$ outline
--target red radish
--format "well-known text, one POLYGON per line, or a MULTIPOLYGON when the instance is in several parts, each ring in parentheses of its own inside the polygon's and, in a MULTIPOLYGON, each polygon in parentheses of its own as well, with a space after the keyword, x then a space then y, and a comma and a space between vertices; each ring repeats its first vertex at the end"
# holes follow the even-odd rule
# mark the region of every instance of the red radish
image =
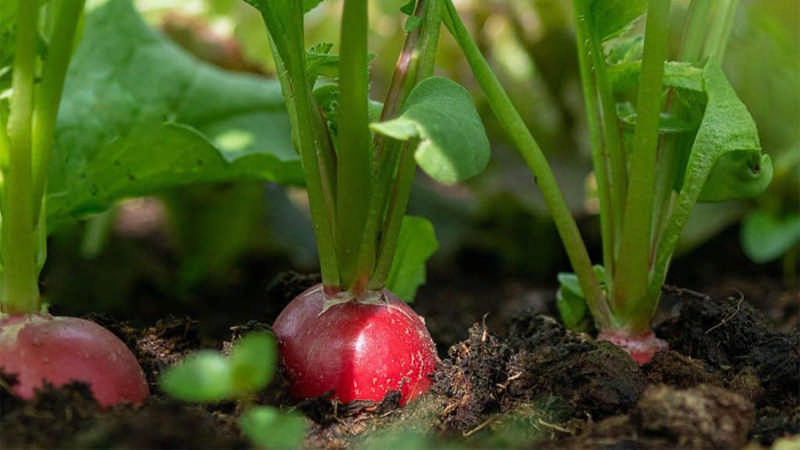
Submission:
POLYGON ((273 328, 279 340, 281 357, 290 381, 292 395, 301 398, 312 398, 334 390, 334 397, 343 402, 358 400, 382 401, 389 391, 397 390, 401 392, 401 405, 411 402, 429 389, 432 382, 429 376, 434 372, 438 361, 435 346, 422 318, 401 300, 387 290, 381 291, 377 301, 367 303, 352 301, 335 304, 323 311, 324 297, 322 285, 317 285, 300 294, 284 309, 274 323, 273 328))
POLYGON ((668 350, 669 346, 667 342, 656 337, 652 330, 639 335, 632 335, 621 330, 607 330, 600 333, 597 339, 600 341, 607 341, 616 345, 626 351, 637 364, 642 365, 648 363, 652 359, 656 352, 668 350))
POLYGON ((150 393, 144 374, 135 357, 122 341, 106 329, 91 321, 68 317, 55 317, 47 314, 11 315, 0 320, 0 368, 4 373, 17 375, 18 383, 12 389, 14 394, 23 398, 31 398, 45 381, 58 386, 74 381, 82 381, 89 384, 92 392, 100 405, 107 406, 127 402, 142 403, 150 393))

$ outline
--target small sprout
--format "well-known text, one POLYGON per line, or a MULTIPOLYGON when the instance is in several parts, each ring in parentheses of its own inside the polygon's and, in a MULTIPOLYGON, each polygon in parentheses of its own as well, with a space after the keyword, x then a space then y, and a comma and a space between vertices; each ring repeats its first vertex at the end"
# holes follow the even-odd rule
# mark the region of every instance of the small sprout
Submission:
MULTIPOLYGON (((277 346, 274 338, 263 332, 251 332, 236 343, 227 358, 218 352, 209 350, 197 352, 166 371, 160 379, 160 385, 167 394, 183 401, 203 403, 214 403, 227 400, 247 400, 270 383, 273 377, 277 363, 277 346)), ((258 447, 283 449, 301 447, 306 429, 306 421, 302 416, 295 414, 285 414, 275 408, 267 406, 258 406, 247 409, 240 417, 240 429, 258 447)))
POLYGON ((244 337, 234 346, 228 358, 217 352, 209 350, 197 352, 170 369, 162 375, 160 382, 162 389, 171 396, 184 401, 204 403, 211 403, 238 398, 244 398, 266 387, 272 379, 277 361, 277 350, 275 340, 265 333, 251 333, 244 337))

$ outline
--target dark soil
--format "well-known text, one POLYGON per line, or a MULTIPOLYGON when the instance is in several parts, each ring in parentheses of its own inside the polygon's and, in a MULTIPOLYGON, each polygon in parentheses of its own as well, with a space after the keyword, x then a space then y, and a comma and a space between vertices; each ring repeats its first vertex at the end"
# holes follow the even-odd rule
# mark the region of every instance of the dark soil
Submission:
MULTIPOLYGON (((289 398, 281 374, 256 401, 305 414, 309 419, 308 448, 418 448, 448 446, 458 448, 562 448, 723 449, 772 444, 778 440, 800 434, 800 329, 797 325, 797 291, 783 289, 768 277, 735 279, 703 289, 714 297, 683 289, 666 288, 655 332, 670 344, 671 351, 658 353, 651 363, 639 368, 627 355, 609 343, 596 343, 590 336, 567 331, 553 316, 553 291, 506 279, 485 280, 467 273, 437 275, 420 291, 415 308, 425 316, 443 358, 431 394, 408 408, 397 409, 398 395, 389 395, 382 403, 364 402, 341 404, 326 397, 298 402, 289 398)), ((105 315, 90 316, 117 334, 133 349, 147 375, 153 394, 145 405, 99 409, 85 385, 75 384, 59 389, 46 388, 32 401, 15 400, 1 386, 13 384, 13 377, 3 376, 0 383, 0 448, 251 448, 236 427, 242 404, 230 403, 202 406, 180 403, 163 395, 156 381, 164 369, 190 352, 205 347, 226 351, 233 340, 254 329, 266 329, 284 305, 319 278, 287 272, 264 282, 272 263, 250 258, 238 271, 235 301, 224 302, 225 286, 208 285, 191 292, 192 303, 169 301, 159 286, 144 288, 145 314, 108 308, 127 322, 105 315)), ((101 261, 76 271, 92 274, 101 261)), ((80 290, 81 280, 74 278, 71 290, 80 290)), ((51 287, 61 283, 53 274, 51 287)))

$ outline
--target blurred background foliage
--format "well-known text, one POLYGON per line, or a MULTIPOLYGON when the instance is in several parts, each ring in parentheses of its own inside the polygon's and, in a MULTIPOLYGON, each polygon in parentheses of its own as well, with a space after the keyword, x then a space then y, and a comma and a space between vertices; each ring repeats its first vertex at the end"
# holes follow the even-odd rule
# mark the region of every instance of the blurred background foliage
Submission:
MULTIPOLYGON (((790 283, 800 248, 800 3, 796 0, 742 0, 726 56, 725 70, 758 124, 762 145, 776 162, 776 179, 769 191, 756 201, 700 205, 684 235, 684 249, 695 247, 746 218, 741 238, 746 252, 759 263, 784 257, 783 270, 790 283)), ((251 184, 193 187, 167 193, 158 199, 122 203, 114 212, 60 232, 52 241, 69 249, 84 241, 84 256, 103 258, 105 236, 134 235, 150 229, 134 220, 143 215, 155 221, 156 239, 179 267, 177 281, 145 264, 143 270, 162 287, 184 293, 201 280, 228 280, 236 263, 249 255, 278 255, 296 270, 315 271, 315 250, 302 190, 251 184)), ((569 202, 594 252, 599 244, 592 189, 591 167, 569 0, 454 0, 459 11, 547 154, 569 202)), ((444 188, 419 175, 411 201, 410 212, 433 220, 441 247, 432 264, 441 268, 458 258, 461 264, 475 264, 484 272, 524 277, 554 286, 556 272, 567 269, 565 256, 528 169, 506 141, 484 101, 455 43, 443 32, 437 71, 469 88, 486 123, 493 149, 489 170, 466 185, 444 188)), ((230 70, 251 72, 272 76, 274 70, 261 16, 241 0, 137 0, 136 5, 149 22, 196 56, 230 70)), ((398 11, 408 0, 370 0, 370 49, 373 53, 371 97, 379 100, 385 92, 403 39, 403 15, 398 11)), ((327 0, 307 15, 307 46, 323 41, 336 42, 342 0, 327 0)), ((673 1, 673 30, 680 30, 689 0, 673 1)), ((673 49, 678 49, 680 32, 673 32, 673 49)))

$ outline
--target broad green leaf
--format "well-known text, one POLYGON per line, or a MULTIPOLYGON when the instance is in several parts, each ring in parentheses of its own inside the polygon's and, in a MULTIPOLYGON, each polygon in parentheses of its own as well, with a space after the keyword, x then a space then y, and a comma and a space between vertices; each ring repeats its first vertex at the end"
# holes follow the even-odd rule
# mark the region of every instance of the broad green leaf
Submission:
POLYGON ((742 248, 747 256, 756 263, 764 263, 776 260, 796 245, 800 245, 800 213, 791 214, 784 217, 777 217, 765 211, 756 211, 746 217, 742 222, 741 235, 742 248))
POLYGON ((300 184, 303 179, 299 161, 291 146, 290 129, 278 83, 249 75, 228 73, 196 60, 147 26, 134 10, 130 0, 110 0, 88 13, 82 42, 77 49, 68 73, 56 134, 56 143, 52 157, 47 199, 49 224, 59 224, 102 210, 120 197, 141 195, 181 185, 246 179, 263 180, 300 184))
MULTIPOLYGON (((699 129, 695 137, 684 173, 684 179, 679 192, 676 204, 658 249, 654 265, 657 271, 652 280, 663 280, 668 262, 674 252, 682 230, 686 224, 693 208, 697 202, 712 170, 719 159, 728 152, 742 152, 748 155, 747 159, 762 161, 761 150, 756 126, 745 105, 740 101, 718 64, 709 62, 704 69, 704 85, 708 100, 699 129)), ((764 176, 772 175, 765 170, 760 172, 764 176)), ((656 284, 651 284, 651 289, 656 289, 656 284)))
POLYGON ((428 259, 439 248, 433 226, 427 219, 411 216, 405 216, 402 223, 398 239, 398 245, 387 282, 387 287, 399 297, 408 302, 412 302, 419 286, 425 282, 425 264, 428 259))
POLYGON ((703 202, 717 202, 738 199, 754 198, 764 192, 772 179, 773 169, 771 158, 765 154, 759 155, 749 151, 731 151, 722 155, 715 163, 704 185, 698 201, 703 202))
POLYGON ((700 126, 691 149, 687 166, 681 195, 690 195, 693 203, 700 199, 702 190, 710 179, 712 183, 719 182, 719 186, 711 186, 716 192, 709 196, 718 201, 730 198, 723 195, 756 195, 767 186, 772 175, 771 164, 768 155, 762 154, 755 124, 745 106, 739 99, 719 66, 713 63, 706 66, 704 73, 704 83, 708 101, 700 126), (724 180, 730 177, 739 177, 748 181, 739 185, 724 180), (733 172, 724 174, 714 167, 719 164, 720 170, 733 172), (708 177, 713 174, 714 180, 708 177), (757 165, 759 170, 755 171, 757 165))
POLYGON ((373 123, 371 127, 373 131, 398 140, 419 140, 415 155, 416 161, 425 172, 433 178, 443 183, 453 183, 469 178, 483 171, 489 161, 490 147, 484 128, 468 91, 453 81, 439 77, 431 77, 418 84, 410 93, 401 115, 394 119, 384 122, 373 123))
POLYGON ((275 408, 267 406, 250 409, 241 415, 239 422, 240 429, 255 445, 262 448, 277 449, 298 449, 303 447, 303 441, 306 433, 307 423, 304 417, 295 413, 283 413, 275 408))
POLYGON ((232 380, 236 393, 243 394, 255 393, 268 385, 272 378, 277 366, 278 354, 277 345, 274 338, 263 332, 252 332, 242 338, 232 349, 229 358, 232 374, 232 380))
POLYGON ((647 0, 579 0, 582 1, 587 1, 589 4, 590 17, 585 20, 591 20, 592 26, 596 37, 601 41, 614 36, 625 30, 631 22, 643 14, 647 8, 647 0))
POLYGON ((164 391, 171 396, 184 401, 206 403, 212 403, 232 399, 234 392, 233 372, 228 361, 218 352, 208 350, 198 352, 188 357, 169 369, 161 376, 159 384, 164 391))

